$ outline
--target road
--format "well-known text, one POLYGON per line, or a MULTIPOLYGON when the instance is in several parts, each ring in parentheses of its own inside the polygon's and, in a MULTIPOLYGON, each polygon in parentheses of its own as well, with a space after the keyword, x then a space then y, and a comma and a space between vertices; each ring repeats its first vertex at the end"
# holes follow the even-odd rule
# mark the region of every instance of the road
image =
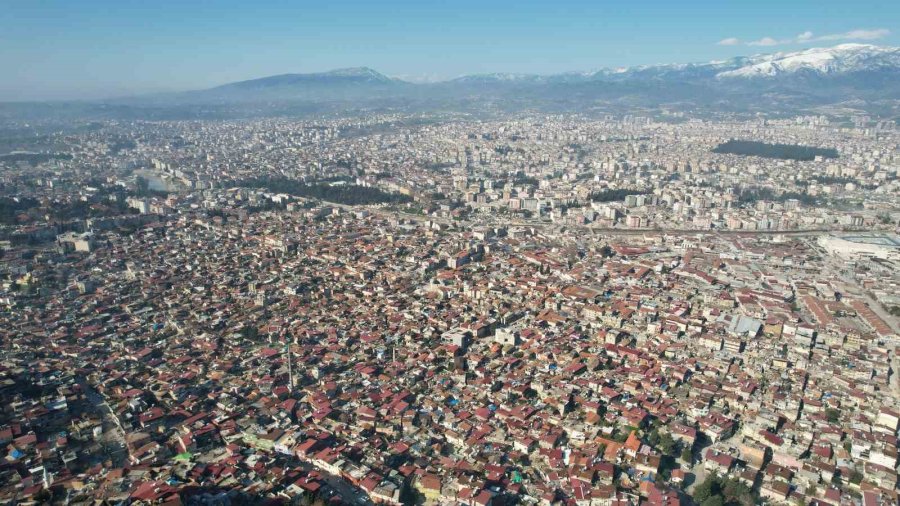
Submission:
POLYGON ((89 384, 85 378, 79 378, 78 382, 82 389, 88 402, 95 412, 101 413, 103 420, 103 434, 99 440, 100 444, 107 448, 114 467, 123 467, 127 462, 129 456, 127 447, 125 441, 125 433, 121 426, 119 425, 113 412, 103 396, 94 387, 89 384))
MULTIPOLYGON (((343 504, 352 504, 370 506, 375 506, 365 491, 353 485, 340 477, 333 475, 324 470, 320 469, 308 462, 290 456, 287 460, 288 467, 301 469, 307 472, 314 470, 318 471, 323 476, 322 480, 329 489, 343 498, 343 504)), ((322 491, 327 495, 327 489, 322 491)), ((284 454, 278 454, 280 457, 284 454)), ((325 497, 330 499, 331 496, 325 497)))
POLYGON ((329 474, 323 481, 332 489, 343 498, 344 504, 372 505, 374 504, 363 490, 354 487, 349 483, 344 480, 329 474))

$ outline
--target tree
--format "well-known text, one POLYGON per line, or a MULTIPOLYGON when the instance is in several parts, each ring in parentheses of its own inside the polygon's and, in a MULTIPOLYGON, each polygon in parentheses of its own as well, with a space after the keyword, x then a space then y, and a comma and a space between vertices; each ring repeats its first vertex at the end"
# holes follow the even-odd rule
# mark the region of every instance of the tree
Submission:
POLYGON ((254 325, 249 325, 242 328, 241 333, 244 338, 253 341, 257 340, 259 335, 258 328, 254 325))
POLYGON ((353 184, 335 185, 316 183, 309 184, 298 180, 280 177, 262 177, 235 182, 234 186, 261 189, 279 193, 284 193, 299 197, 322 200, 328 202, 350 205, 393 204, 401 204, 412 202, 412 198, 403 194, 386 192, 378 188, 360 186, 353 184))
POLYGON ((828 158, 836 158, 840 155, 837 150, 832 148, 819 148, 807 146, 787 144, 770 144, 761 142, 732 139, 717 146, 712 151, 716 153, 756 156, 767 158, 802 160, 812 160, 817 156, 828 158))
POLYGON ((602 456, 603 455, 604 455, 607 449, 607 445, 602 443, 598 446, 598 449, 597 454, 602 456))
POLYGON ((404 482, 400 492, 400 502, 404 505, 411 505, 422 504, 424 501, 424 496, 416 489, 406 482, 404 482))
POLYGON ((672 437, 668 433, 664 433, 659 437, 659 441, 658 445, 660 450, 666 455, 675 455, 676 449, 676 443, 672 437))
POLYGON ((658 446, 660 439, 660 434, 658 428, 654 427, 650 432, 647 439, 651 446, 658 446))
POLYGON ((616 189, 608 189, 593 193, 590 198, 594 202, 608 202, 623 201, 627 196, 634 195, 644 195, 652 193, 646 190, 616 189))
POLYGON ((714 475, 710 475, 700 484, 694 489, 693 497, 696 502, 701 503, 718 494, 719 490, 717 477, 714 475))
POLYGON ((722 493, 729 503, 736 503, 749 506, 755 503, 752 497, 752 490, 743 482, 735 478, 728 478, 722 487, 722 493))
POLYGON ((704 506, 708 504, 713 505, 746 506, 752 506, 756 501, 755 493, 744 483, 736 478, 730 478, 726 479, 711 475, 702 483, 695 488, 693 498, 696 502, 704 506))
POLYGON ((315 499, 315 495, 305 490, 303 493, 295 496, 290 500, 289 504, 292 506, 311 506, 315 499))
POLYGON ((681 455, 681 459, 686 462, 691 463, 693 458, 693 454, 691 450, 691 448, 687 447, 682 450, 681 455))
POLYGON ((139 195, 146 195, 149 189, 149 183, 147 179, 142 176, 137 176, 135 180, 136 192, 139 195))

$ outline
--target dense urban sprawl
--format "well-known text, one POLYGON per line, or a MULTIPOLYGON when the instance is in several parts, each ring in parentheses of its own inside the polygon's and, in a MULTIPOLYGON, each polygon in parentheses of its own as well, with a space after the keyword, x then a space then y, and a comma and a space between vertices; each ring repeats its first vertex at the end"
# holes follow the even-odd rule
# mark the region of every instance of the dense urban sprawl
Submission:
POLYGON ((900 131, 862 117, 845 125, 818 116, 779 120, 662 122, 642 117, 524 117, 500 121, 382 115, 354 119, 99 123, 46 135, 40 142, 61 148, 0 156, 0 304, 0 444, 0 501, 12 504, 523 504, 631 505, 726 504, 885 505, 898 503, 900 252, 900 131), (801 159, 716 153, 713 149, 733 139, 833 150, 839 155, 801 159))

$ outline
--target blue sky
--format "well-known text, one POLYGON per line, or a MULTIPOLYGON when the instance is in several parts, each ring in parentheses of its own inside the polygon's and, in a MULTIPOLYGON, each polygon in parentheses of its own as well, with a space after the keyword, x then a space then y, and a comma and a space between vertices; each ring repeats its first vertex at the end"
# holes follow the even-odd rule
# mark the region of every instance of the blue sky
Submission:
POLYGON ((66 0, 0 0, 0 100, 95 98, 150 92, 204 88, 232 81, 282 73, 322 71, 341 67, 368 66, 389 75, 416 80, 448 78, 470 73, 499 72, 549 73, 657 63, 704 61, 734 56, 838 44, 851 41, 900 46, 900 1, 760 0, 543 1, 461 0, 442 2, 423 0, 318 1, 66 0))

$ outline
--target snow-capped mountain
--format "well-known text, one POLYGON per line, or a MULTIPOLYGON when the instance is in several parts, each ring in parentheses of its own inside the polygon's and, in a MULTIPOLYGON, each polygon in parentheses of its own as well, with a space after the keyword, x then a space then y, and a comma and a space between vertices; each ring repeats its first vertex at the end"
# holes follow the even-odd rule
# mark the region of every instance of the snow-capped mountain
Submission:
POLYGON ((832 47, 736 57, 719 61, 650 65, 553 74, 503 73, 470 75, 439 82, 413 83, 386 76, 365 66, 308 74, 283 74, 227 84, 215 88, 153 98, 155 103, 210 104, 221 107, 227 104, 241 104, 254 111, 264 108, 304 110, 371 108, 422 110, 464 110, 479 113, 488 107, 500 110, 537 110, 560 111, 657 109, 695 111, 773 112, 820 111, 823 106, 900 118, 900 48, 855 44, 844 44, 832 47))
POLYGON ((700 63, 678 63, 603 69, 587 72, 571 72, 548 75, 521 73, 502 73, 467 75, 451 80, 458 83, 549 83, 582 82, 596 80, 657 79, 676 78, 680 79, 719 78, 741 78, 774 77, 804 72, 825 75, 833 75, 846 73, 900 69, 900 48, 858 44, 844 44, 826 48, 812 48, 794 52, 781 52, 700 63))
POLYGON ((737 80, 737 78, 773 78, 795 74, 834 75, 874 71, 900 71, 900 48, 858 44, 843 44, 828 48, 813 48, 799 51, 756 55, 702 63, 681 63, 650 65, 553 74, 507 73, 493 73, 466 75, 443 82, 414 85, 385 75, 366 67, 333 70, 328 72, 305 74, 286 74, 227 84, 214 89, 221 91, 243 90, 256 92, 275 89, 302 92, 316 87, 371 86, 382 87, 403 84, 422 87, 437 85, 444 90, 457 86, 487 86, 494 87, 513 86, 547 86, 629 81, 694 83, 737 80))
POLYGON ((716 74, 720 78, 743 78, 772 77, 801 72, 810 72, 824 75, 868 71, 879 71, 885 69, 897 69, 900 65, 900 48, 878 46, 862 44, 843 44, 829 48, 813 48, 796 52, 784 52, 750 57, 744 66, 716 74))

